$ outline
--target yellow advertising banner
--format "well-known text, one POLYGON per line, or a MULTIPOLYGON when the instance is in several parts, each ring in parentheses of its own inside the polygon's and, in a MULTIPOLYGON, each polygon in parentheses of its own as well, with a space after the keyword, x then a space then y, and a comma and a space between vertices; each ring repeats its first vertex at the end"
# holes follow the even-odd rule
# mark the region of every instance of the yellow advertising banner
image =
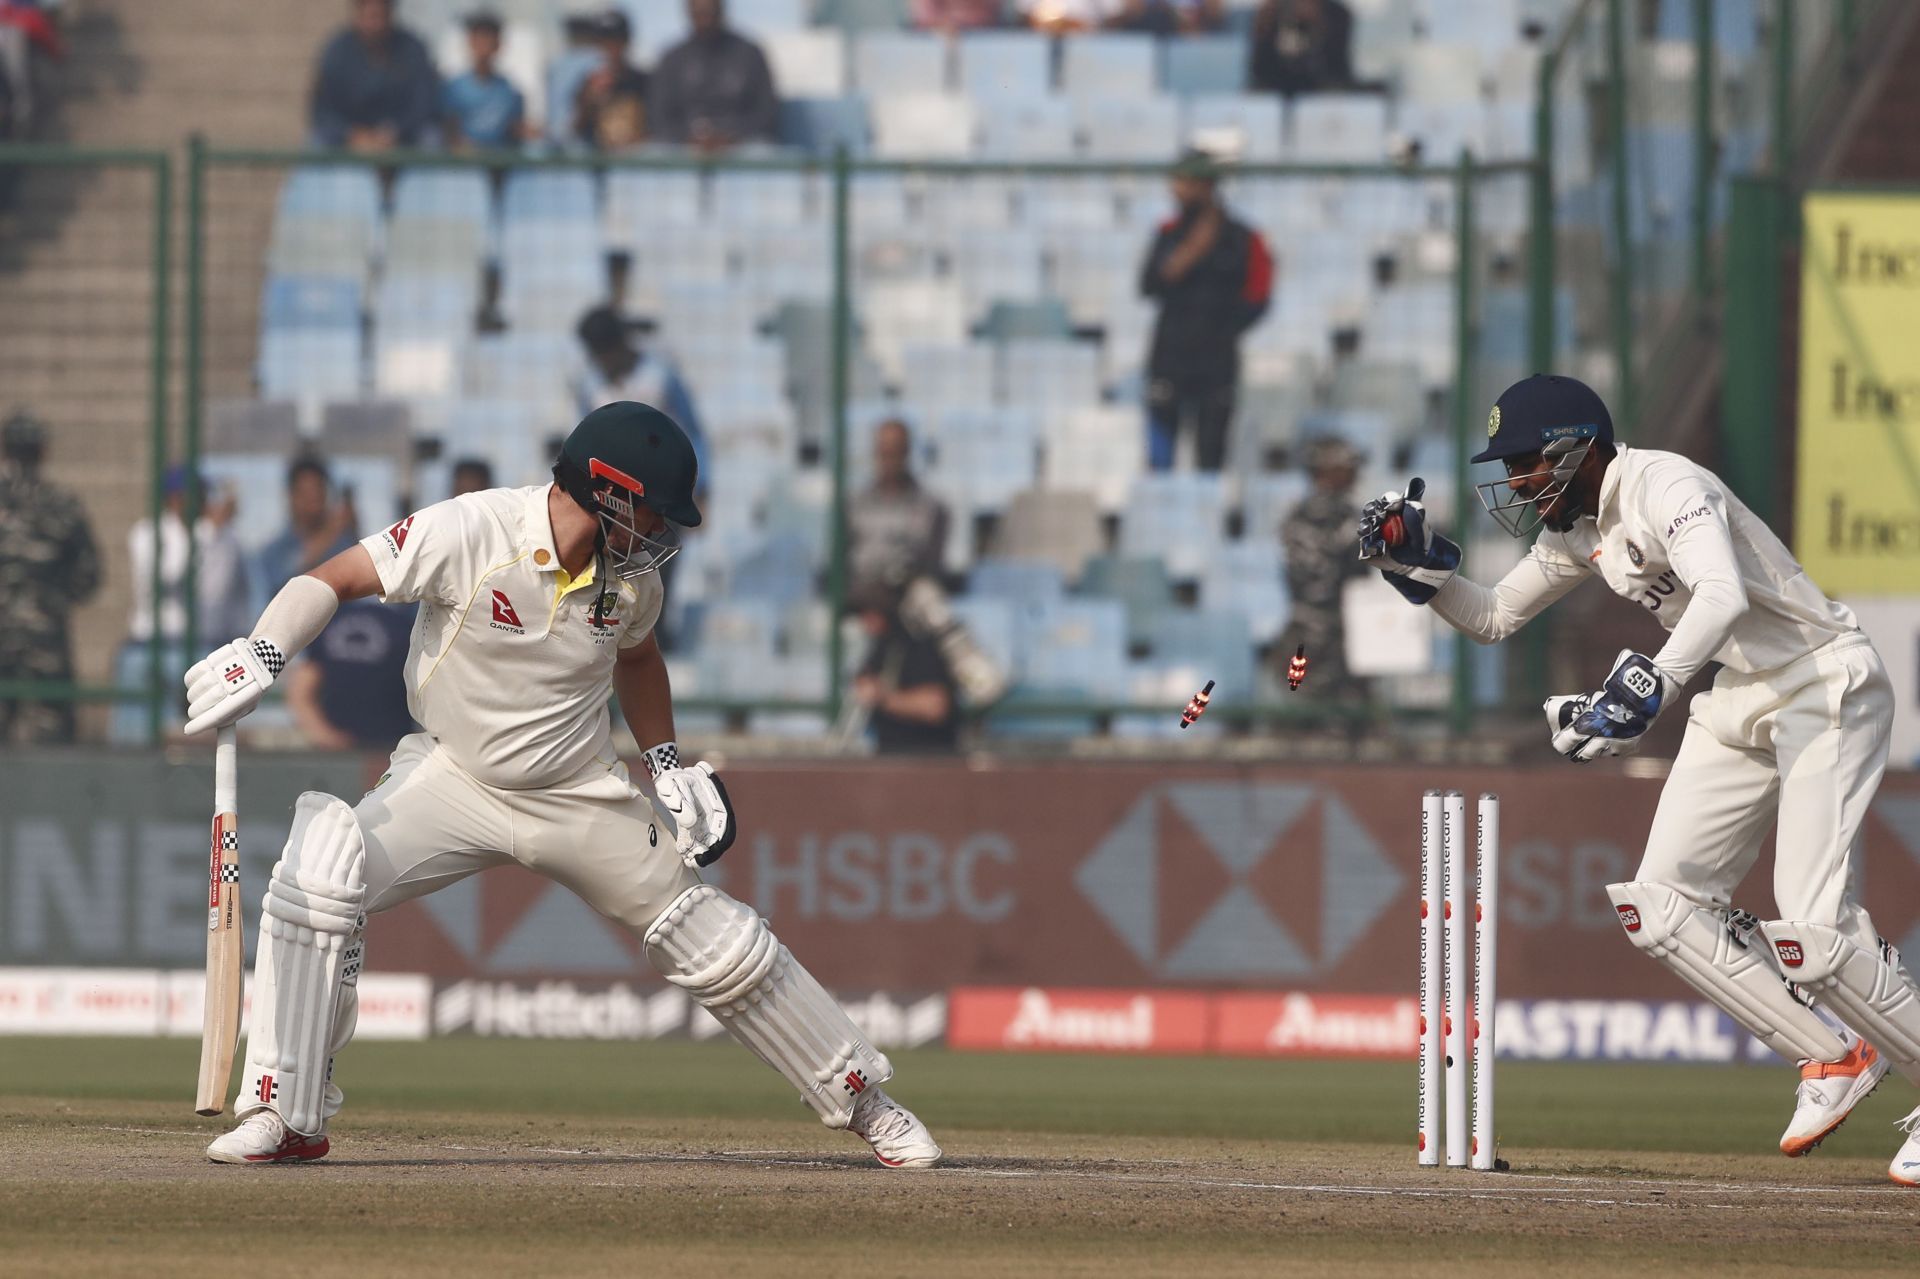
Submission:
POLYGON ((1833 596, 1887 596, 1920 594, 1920 196, 1815 192, 1805 197, 1801 307, 1795 553, 1816 583, 1833 596))

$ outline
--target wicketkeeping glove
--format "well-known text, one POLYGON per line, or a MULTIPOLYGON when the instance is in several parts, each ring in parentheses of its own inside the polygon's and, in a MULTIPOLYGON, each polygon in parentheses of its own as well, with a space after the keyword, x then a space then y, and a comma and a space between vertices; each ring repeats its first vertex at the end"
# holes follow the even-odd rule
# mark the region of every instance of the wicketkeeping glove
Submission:
POLYGON ((1678 694, 1679 685, 1645 656, 1622 649, 1602 689, 1594 693, 1550 698, 1544 703, 1555 750, 1579 764, 1601 757, 1630 754, 1667 704, 1678 694))
POLYGON ((269 640, 240 638, 217 648, 187 670, 184 679, 188 699, 186 733, 191 735, 232 725, 254 708, 288 663, 285 655, 269 640))
POLYGON ((709 763, 701 762, 688 769, 677 767, 677 747, 669 742, 645 752, 657 799, 674 820, 676 846, 685 865, 696 868, 708 866, 724 854, 735 840, 737 827, 726 790, 709 763))
POLYGON ((1430 528, 1420 499, 1424 494, 1424 480, 1415 476, 1404 495, 1391 490, 1363 506, 1358 531, 1360 560, 1380 570, 1386 581, 1414 604, 1427 604, 1459 567, 1462 552, 1454 542, 1430 528))

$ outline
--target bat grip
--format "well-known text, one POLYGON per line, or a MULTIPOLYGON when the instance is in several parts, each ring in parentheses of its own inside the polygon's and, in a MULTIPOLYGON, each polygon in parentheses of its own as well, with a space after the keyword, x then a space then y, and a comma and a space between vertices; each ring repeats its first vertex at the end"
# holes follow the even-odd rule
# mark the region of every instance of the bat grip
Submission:
POLYGON ((218 729, 215 752, 214 809, 216 814, 237 814, 237 741, 234 726, 218 729))

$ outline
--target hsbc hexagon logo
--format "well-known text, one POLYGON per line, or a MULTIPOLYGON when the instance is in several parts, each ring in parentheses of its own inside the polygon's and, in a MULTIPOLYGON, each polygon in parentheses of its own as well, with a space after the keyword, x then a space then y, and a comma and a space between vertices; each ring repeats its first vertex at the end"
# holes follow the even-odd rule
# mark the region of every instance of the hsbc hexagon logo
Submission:
POLYGON ((1148 788, 1073 873, 1076 886, 1144 967, 1164 979, 1304 979, 1333 971, 1402 892, 1406 878, 1335 792, 1303 785, 1196 781, 1164 783, 1148 788))

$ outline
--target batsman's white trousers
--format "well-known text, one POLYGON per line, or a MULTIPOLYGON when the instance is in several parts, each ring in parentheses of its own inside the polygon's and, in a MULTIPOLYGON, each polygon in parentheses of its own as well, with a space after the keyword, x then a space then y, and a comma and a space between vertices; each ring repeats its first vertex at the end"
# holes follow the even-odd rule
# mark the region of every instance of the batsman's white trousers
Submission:
POLYGON ((649 798, 633 786, 623 764, 610 769, 598 765, 560 786, 524 791, 498 789, 477 780, 453 763, 428 734, 404 737, 392 755, 388 773, 354 808, 365 841, 366 910, 375 914, 493 866, 515 862, 568 888, 599 913, 641 935, 676 897, 700 882, 697 872, 683 864, 675 848, 671 826, 657 814, 649 798))
MULTIPOLYGON (((1763 836, 1777 816, 1774 894, 1779 918, 1827 923, 1870 952, 1878 945, 1875 929, 1855 895, 1863 821, 1885 770, 1895 698, 1882 661, 1865 636, 1856 631, 1776 670, 1750 676, 1722 669, 1710 691, 1693 697, 1683 743, 1662 793, 1636 880, 1666 883, 1709 909, 1725 910, 1758 857, 1763 836)), ((1758 903, 1745 903, 1765 916, 1758 903)))

